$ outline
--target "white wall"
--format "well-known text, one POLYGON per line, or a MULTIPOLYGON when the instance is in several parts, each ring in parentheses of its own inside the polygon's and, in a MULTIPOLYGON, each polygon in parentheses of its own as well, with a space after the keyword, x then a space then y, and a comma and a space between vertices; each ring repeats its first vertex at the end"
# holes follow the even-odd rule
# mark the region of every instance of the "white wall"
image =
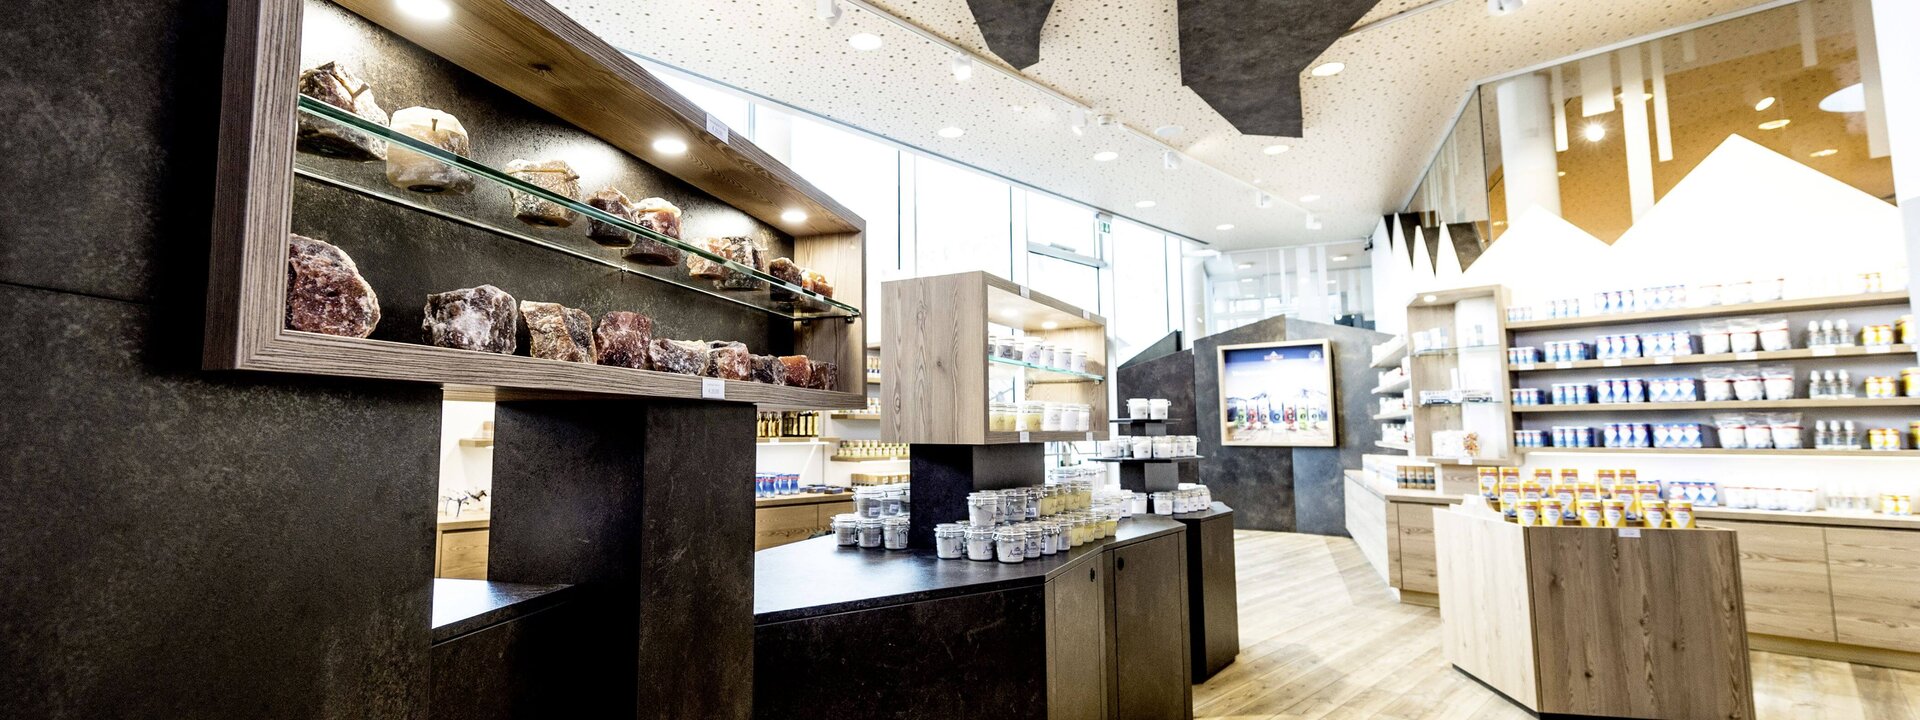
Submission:
POLYGON ((494 404, 487 402, 443 401, 443 414, 440 445, 440 468, 439 497, 461 497, 469 490, 486 490, 491 494, 492 447, 462 447, 458 441, 463 438, 476 438, 482 436, 482 424, 494 420, 494 404))

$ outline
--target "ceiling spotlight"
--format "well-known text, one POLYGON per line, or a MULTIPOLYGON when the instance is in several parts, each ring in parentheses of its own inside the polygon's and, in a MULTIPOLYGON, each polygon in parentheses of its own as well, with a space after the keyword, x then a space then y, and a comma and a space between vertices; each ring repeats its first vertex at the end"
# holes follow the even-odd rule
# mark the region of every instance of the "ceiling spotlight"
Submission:
POLYGON ((973 76, 973 62, 971 58, 956 52, 952 57, 950 65, 952 74, 956 81, 965 82, 973 76))
POLYGON ((1093 115, 1093 121, 1096 126, 1109 126, 1114 124, 1114 117, 1110 114, 1102 113, 1093 115))
POLYGON ((1163 167, 1168 170, 1177 170, 1180 166, 1180 156, 1175 152, 1171 150, 1163 151, 1163 167))
POLYGON ((685 142, 677 138, 668 137, 663 137, 653 141, 651 147, 657 152, 669 155, 677 155, 685 153, 688 148, 685 142))
POLYGON ((1255 265, 1250 262, 1244 262, 1237 265, 1237 269, 1251 269, 1255 265))
POLYGON ((1837 154, 1838 150, 1834 148, 1827 148, 1810 153, 1810 157, 1818 158, 1827 157, 1837 154))
POLYGON ((1867 108, 1863 83, 1855 83, 1839 90, 1824 98, 1817 105, 1823 111, 1839 113, 1844 112, 1863 112, 1867 108))
POLYGON ((1262 153, 1269 155, 1277 155, 1285 152, 1289 150, 1290 146, 1283 144, 1276 144, 1263 147, 1262 153))
POLYGON ((884 42, 879 36, 869 33, 858 33, 849 37, 848 42, 855 49, 861 51, 869 51, 878 49, 883 46, 884 42))
POLYGON ((1255 194, 1255 203, 1257 208, 1266 209, 1272 207, 1273 197, 1269 194, 1257 191, 1255 194))
POLYGON ((1047 330, 1059 329, 1059 322, 1049 320, 1041 322, 1041 328, 1047 330))
POLYGON ((443 20, 450 17, 452 9, 445 0, 397 0, 397 6, 400 11, 409 16, 424 20, 443 20))
POLYGON ((1568 174, 1567 173, 1566 171, 1558 171, 1557 174, 1558 177, 1564 177, 1568 174))
POLYGON ((952 126, 948 126, 937 131, 938 135, 944 138, 956 138, 961 137, 965 131, 960 128, 952 126))
POLYGON ((1351 256, 1345 255, 1336 255, 1331 258, 1332 261, 1339 262, 1349 260, 1351 256))
POLYGON ((1071 131, 1076 135, 1084 135, 1087 119, 1087 111, 1082 108, 1073 108, 1070 113, 1070 118, 1069 123, 1071 131))
POLYGON ((1319 218, 1315 214, 1307 213, 1305 220, 1305 227, 1309 230, 1320 230, 1323 226, 1319 218))
POLYGON ((1583 133, 1586 140, 1590 142, 1598 142, 1604 139, 1606 133, 1606 129, 1603 124, 1597 123, 1591 123, 1584 128, 1583 133))
POLYGON ((1166 125, 1155 128, 1153 132, 1156 136, 1163 138, 1171 138, 1184 132, 1185 128, 1180 125, 1166 125))
POLYGON ((1310 72, 1311 75, 1317 77, 1326 77, 1334 75, 1344 70, 1344 63, 1338 62, 1327 62, 1313 68, 1310 72))
POLYGON ((1250 278, 1241 278, 1240 281, 1244 283, 1248 283, 1253 282, 1254 279, 1249 277, 1250 278))
POLYGON ((1520 9, 1524 6, 1525 0, 1487 0, 1487 8, 1490 15, 1495 16, 1503 16, 1508 15, 1520 9))
POLYGON ((798 209, 789 209, 782 212, 780 217, 782 221, 789 223, 799 223, 804 222, 808 219, 808 215, 805 211, 798 209))
POLYGON ((842 16, 842 12, 836 0, 816 0, 815 19, 822 21, 830 27, 834 25, 842 16))
POLYGON ((1116 151, 1097 151, 1093 156, 1093 160, 1100 162, 1107 162, 1116 159, 1119 155, 1116 151))
POLYGON ((1423 302, 1430 303, 1437 302, 1438 298, 1436 295, 1428 294, 1422 298, 1423 302))
POLYGON ((1135 207, 1140 208, 1149 208, 1154 207, 1157 203, 1152 200, 1140 200, 1135 203, 1135 207))
POLYGON ((1776 98, 1772 96, 1767 96, 1756 102, 1753 108, 1756 111, 1763 111, 1773 106, 1776 102, 1776 98))
POLYGON ((1320 196, 1316 194, 1308 194, 1300 197, 1299 200, 1303 203, 1311 203, 1319 200, 1320 196))
POLYGON ((1228 231, 1234 229, 1236 225, 1230 224, 1221 224, 1216 226, 1216 230, 1223 231, 1228 231))
POLYGON ((1758 128, 1762 130, 1770 130, 1779 129, 1785 127, 1790 123, 1790 119, 1783 118, 1764 122, 1758 124, 1758 128))

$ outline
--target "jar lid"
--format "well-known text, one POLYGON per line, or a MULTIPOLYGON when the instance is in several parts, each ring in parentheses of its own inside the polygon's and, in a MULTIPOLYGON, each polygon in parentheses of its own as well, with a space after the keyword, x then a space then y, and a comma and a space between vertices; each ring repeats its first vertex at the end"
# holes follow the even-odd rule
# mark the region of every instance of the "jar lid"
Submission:
POLYGON ((909 524, 909 518, 906 516, 892 516, 881 519, 884 526, 904 526, 909 524))
POLYGON ((883 520, 876 518, 862 518, 858 520, 859 526, 863 528, 872 527, 883 527, 883 520))

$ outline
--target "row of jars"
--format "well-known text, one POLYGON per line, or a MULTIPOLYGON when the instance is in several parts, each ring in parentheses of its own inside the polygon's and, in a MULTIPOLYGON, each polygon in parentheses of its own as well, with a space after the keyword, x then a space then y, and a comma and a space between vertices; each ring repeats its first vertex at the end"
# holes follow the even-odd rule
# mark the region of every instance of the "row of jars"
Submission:
POLYGON ((831 526, 838 545, 866 548, 884 548, 890 550, 907 550, 910 518, 906 515, 870 518, 855 514, 842 514, 834 516, 831 526))
POLYGON ((989 403, 989 429, 994 432, 1084 432, 1091 429, 1092 406, 1084 404, 1035 401, 1030 400, 1018 403, 989 403))
POLYGON ((1151 493, 1151 497, 1153 513, 1157 515, 1169 515, 1181 513, 1200 512, 1210 509, 1212 502, 1209 489, 1203 485, 1183 483, 1175 490, 1151 493))
POLYGON ((1092 481, 1077 480, 1039 486, 972 492, 967 496, 968 524, 978 527, 993 527, 998 525, 1024 522, 1069 512, 1090 510, 1093 504, 1092 481))
POLYGON ((1095 540, 1114 537, 1124 509, 1103 507, 1089 511, 1078 511, 1027 522, 987 527, 964 523, 947 523, 936 525, 934 531, 936 555, 941 559, 997 560, 1004 563, 1017 563, 1059 553, 1095 540))
POLYGON ((908 457, 910 453, 910 445, 906 443, 898 443, 869 440, 843 440, 838 443, 834 456, 838 458, 851 459, 900 458, 908 457))
POLYGON ((1110 441, 1102 441, 1095 447, 1100 457, 1145 459, 1150 458, 1183 458, 1197 455, 1197 436, 1175 435, 1171 436, 1129 436, 1110 441))
POLYGON ((881 519, 898 516, 903 517, 911 515, 911 500, 910 485, 905 483, 898 484, 860 487, 854 490, 854 512, 850 515, 855 518, 872 519, 881 519))
POLYGON ((1127 417, 1136 420, 1148 419, 1155 420, 1165 420, 1169 418, 1170 400, 1162 398, 1130 398, 1126 400, 1127 417))
POLYGON ((1035 337, 1003 336, 991 336, 989 340, 988 353, 994 357, 1022 362, 1039 367, 1085 373, 1089 354, 1083 350, 1076 350, 1035 337))

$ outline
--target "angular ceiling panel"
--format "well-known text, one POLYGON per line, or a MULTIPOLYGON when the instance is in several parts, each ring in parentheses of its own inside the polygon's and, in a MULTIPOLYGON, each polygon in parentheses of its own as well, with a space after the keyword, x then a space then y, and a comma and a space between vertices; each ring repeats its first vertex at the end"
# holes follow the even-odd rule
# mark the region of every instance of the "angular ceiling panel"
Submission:
POLYGON ((989 48, 999 57, 1014 67, 1024 69, 1037 63, 1040 58, 1040 36, 1055 0, 967 0, 968 6, 989 48))
POLYGON ((1246 135, 1301 137, 1303 126, 1299 74, 1359 20, 1379 0, 1178 0, 1178 12, 1181 80, 1241 133, 1246 135))

